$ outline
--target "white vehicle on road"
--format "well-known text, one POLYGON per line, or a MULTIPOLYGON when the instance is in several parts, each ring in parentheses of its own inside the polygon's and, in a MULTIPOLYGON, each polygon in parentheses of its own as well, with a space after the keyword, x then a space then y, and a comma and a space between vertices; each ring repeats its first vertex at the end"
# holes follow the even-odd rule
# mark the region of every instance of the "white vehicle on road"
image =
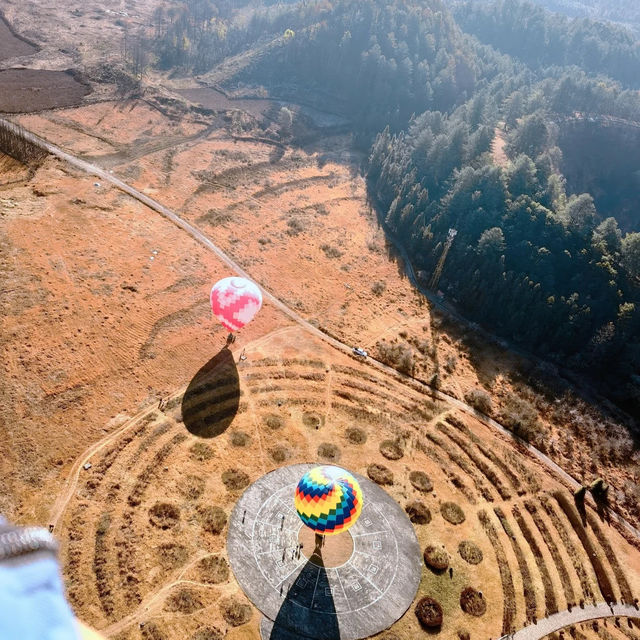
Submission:
POLYGON ((367 351, 363 349, 358 347, 354 347, 352 351, 355 355, 360 356, 365 358, 369 355, 367 351))

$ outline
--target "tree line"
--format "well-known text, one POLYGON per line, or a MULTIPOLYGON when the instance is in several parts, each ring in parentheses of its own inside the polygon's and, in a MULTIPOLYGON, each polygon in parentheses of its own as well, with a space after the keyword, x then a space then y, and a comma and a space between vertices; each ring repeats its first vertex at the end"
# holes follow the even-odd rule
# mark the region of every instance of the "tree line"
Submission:
POLYGON ((571 19, 547 11, 523 0, 499 0, 488 4, 474 0, 464 0, 453 5, 453 11, 456 21, 465 32, 473 34, 481 41, 536 68, 575 65, 595 73, 600 73, 619 81, 628 87, 640 88, 640 47, 635 37, 629 30, 611 23, 582 18, 571 19))

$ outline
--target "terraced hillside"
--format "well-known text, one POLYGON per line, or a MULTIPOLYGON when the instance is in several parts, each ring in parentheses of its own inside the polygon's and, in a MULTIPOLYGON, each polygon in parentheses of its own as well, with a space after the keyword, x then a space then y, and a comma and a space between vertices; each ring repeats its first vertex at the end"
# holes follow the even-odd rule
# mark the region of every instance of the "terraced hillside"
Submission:
MULTIPOLYGON (((131 422, 112 443, 89 459, 93 466, 80 474, 77 488, 65 508, 57 530, 64 541, 65 574, 72 603, 79 614, 112 638, 199 638, 205 628, 215 628, 231 636, 254 637, 260 617, 243 596, 228 567, 225 551, 226 526, 231 509, 247 484, 280 465, 312 461, 336 463, 367 475, 383 486, 407 510, 423 548, 435 547, 451 572, 425 564, 418 596, 431 595, 444 607, 443 638, 471 628, 473 637, 498 637, 555 612, 596 602, 632 602, 640 584, 639 554, 589 510, 585 528, 573 506, 571 494, 526 452, 475 420, 434 401, 423 387, 407 386, 321 344, 294 328, 279 330, 247 345, 241 353, 216 356, 216 366, 203 367, 188 386, 131 422), (461 610, 461 593, 469 587, 481 593, 484 608, 480 615, 461 610), (204 439, 193 434, 193 426, 205 424, 214 436, 204 439)), ((420 635, 418 621, 410 610, 392 629, 402 639, 420 635)))

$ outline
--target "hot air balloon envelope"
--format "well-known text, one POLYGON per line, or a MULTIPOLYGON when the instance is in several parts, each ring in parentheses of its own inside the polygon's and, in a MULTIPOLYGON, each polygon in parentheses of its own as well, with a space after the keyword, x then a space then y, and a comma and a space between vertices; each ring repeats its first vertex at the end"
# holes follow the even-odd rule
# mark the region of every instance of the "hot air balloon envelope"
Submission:
POLYGON ((312 469, 303 476, 296 487, 295 496, 295 507, 298 514, 304 523, 318 534, 327 535, 337 534, 345 531, 353 525, 360 515, 363 504, 362 491, 356 479, 348 472, 338 467, 330 466, 320 466, 312 469))
POLYGON ((237 331, 253 319, 262 306, 262 295, 258 286, 251 281, 240 277, 229 277, 221 280, 213 286, 210 296, 212 311, 225 328, 232 332, 237 331))

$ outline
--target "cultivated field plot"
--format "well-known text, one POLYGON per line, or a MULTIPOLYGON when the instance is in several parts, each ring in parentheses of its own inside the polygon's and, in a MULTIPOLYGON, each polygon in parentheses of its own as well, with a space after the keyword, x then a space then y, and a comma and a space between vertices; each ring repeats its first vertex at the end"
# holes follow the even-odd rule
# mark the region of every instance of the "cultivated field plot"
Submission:
MULTIPOLYGON (((407 386, 331 349, 297 328, 278 330, 244 346, 245 361, 225 350, 215 357, 216 366, 203 367, 185 389, 171 396, 162 408, 147 410, 89 460, 94 466, 81 474, 56 530, 65 542, 63 553, 69 596, 78 614, 113 638, 206 638, 204 629, 216 629, 232 638, 257 637, 260 616, 242 594, 228 566, 225 545, 229 514, 245 488, 265 473, 280 466, 302 462, 336 463, 370 478, 390 493, 409 515, 426 558, 418 595, 435 597, 444 609, 441 637, 454 638, 458 631, 470 630, 472 638, 498 637, 557 611, 594 602, 632 602, 640 587, 640 558, 615 531, 588 509, 584 527, 568 491, 512 440, 500 437, 472 418, 464 417, 433 400, 424 388, 407 386)), ((391 630, 403 639, 420 637, 419 624, 412 608, 391 630)))
POLYGON ((9 26, 4 20, 0 19, 0 60, 5 60, 17 57, 31 55, 37 51, 36 47, 22 39, 12 32, 9 26))
MULTIPOLYGON (((0 418, 5 436, 0 444, 4 485, 0 493, 0 511, 13 520, 47 523, 60 480, 80 452, 146 405, 159 399, 190 379, 192 372, 218 350, 227 333, 211 321, 208 296, 212 281, 229 274, 216 259, 170 223, 117 190, 100 185, 87 175, 70 173, 65 166, 49 159, 31 178, 4 187, 0 201, 0 267, 3 282, 0 381, 0 418)), ((287 323, 267 305, 258 319, 242 334, 248 338, 287 323)), ((16 181, 25 169, 6 174, 16 181)))
POLYGON ((79 104, 84 96, 90 92, 89 87, 79 82, 70 73, 33 69, 9 69, 0 71, 0 112, 15 113, 30 112, 79 104))

